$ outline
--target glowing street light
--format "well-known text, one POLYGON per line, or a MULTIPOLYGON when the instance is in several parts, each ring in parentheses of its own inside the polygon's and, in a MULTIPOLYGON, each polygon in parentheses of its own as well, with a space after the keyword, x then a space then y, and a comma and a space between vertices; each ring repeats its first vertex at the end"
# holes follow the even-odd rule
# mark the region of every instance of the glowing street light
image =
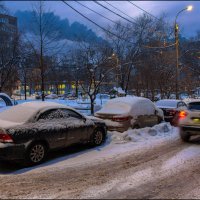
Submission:
POLYGON ((185 8, 179 11, 176 16, 174 26, 175 41, 176 51, 176 99, 180 98, 179 97, 178 92, 178 79, 179 75, 178 73, 179 57, 179 43, 178 32, 179 28, 177 23, 177 19, 180 14, 184 11, 191 11, 193 10, 193 6, 191 5, 190 5, 185 8))

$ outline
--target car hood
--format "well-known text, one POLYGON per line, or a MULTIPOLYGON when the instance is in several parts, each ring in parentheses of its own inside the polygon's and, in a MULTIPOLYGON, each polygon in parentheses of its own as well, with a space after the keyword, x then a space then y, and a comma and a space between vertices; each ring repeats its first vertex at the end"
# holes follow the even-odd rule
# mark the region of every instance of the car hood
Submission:
POLYGON ((3 120, 0 119, 0 128, 5 128, 3 129, 7 128, 11 128, 22 124, 24 123, 18 123, 9 121, 3 120))

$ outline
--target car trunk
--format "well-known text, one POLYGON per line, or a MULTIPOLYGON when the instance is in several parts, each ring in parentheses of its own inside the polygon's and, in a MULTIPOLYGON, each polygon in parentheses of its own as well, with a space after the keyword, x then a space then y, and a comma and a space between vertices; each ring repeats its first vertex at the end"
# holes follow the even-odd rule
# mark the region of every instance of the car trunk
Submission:
POLYGON ((104 113, 100 114, 96 114, 95 116, 101 119, 103 119, 106 124, 108 128, 108 130, 113 131, 118 131, 122 132, 128 129, 131 125, 131 118, 130 116, 126 116, 113 114, 107 114, 104 113))

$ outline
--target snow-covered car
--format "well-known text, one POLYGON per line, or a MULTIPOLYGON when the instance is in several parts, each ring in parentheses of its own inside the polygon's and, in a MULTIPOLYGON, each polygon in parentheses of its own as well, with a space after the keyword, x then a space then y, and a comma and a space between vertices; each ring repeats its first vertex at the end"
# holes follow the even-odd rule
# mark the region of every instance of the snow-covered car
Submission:
POLYGON ((126 130, 130 127, 135 128, 141 128, 149 126, 152 126, 159 123, 163 120, 163 114, 161 110, 156 107, 152 101, 146 98, 141 97, 137 97, 133 96, 135 97, 121 97, 109 100, 103 107, 102 109, 95 113, 95 116, 99 118, 103 119, 108 127, 108 130, 116 130, 121 132, 126 130))
POLYGON ((20 104, 0 113, 0 159, 9 160, 25 160, 29 164, 37 164, 43 162, 49 150, 61 148, 77 143, 90 143, 95 146, 103 143, 105 139, 107 130, 105 123, 99 119, 86 117, 71 108, 57 103, 49 102, 29 102, 27 103, 20 104))
POLYGON ((165 121, 170 122, 172 124, 176 124, 176 117, 180 110, 183 110, 187 108, 187 106, 185 102, 181 100, 169 99, 162 99, 164 100, 160 100, 155 103, 155 105, 159 108, 163 110, 164 116, 165 121))
POLYGON ((53 94, 50 94, 46 96, 45 95, 45 99, 54 99, 58 98, 58 95, 51 93, 53 94))
POLYGON ((179 127, 180 132, 180 136, 183 141, 188 142, 191 136, 196 135, 200 135, 200 102, 198 99, 197 101, 193 101, 189 103, 187 109, 180 112, 179 115, 179 122, 178 122, 180 129, 179 127))

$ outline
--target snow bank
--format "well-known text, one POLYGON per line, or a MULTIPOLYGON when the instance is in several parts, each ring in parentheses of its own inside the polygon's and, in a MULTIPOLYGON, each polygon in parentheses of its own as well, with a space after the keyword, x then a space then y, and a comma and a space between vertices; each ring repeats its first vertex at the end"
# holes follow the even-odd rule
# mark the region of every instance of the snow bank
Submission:
POLYGON ((130 129, 122 133, 116 131, 110 132, 111 136, 111 139, 112 143, 126 143, 131 141, 132 142, 143 142, 149 140, 153 140, 157 138, 162 138, 170 136, 173 132, 172 129, 172 125, 171 127, 170 123, 162 123, 158 125, 156 125, 153 127, 148 127, 140 129, 130 129))

